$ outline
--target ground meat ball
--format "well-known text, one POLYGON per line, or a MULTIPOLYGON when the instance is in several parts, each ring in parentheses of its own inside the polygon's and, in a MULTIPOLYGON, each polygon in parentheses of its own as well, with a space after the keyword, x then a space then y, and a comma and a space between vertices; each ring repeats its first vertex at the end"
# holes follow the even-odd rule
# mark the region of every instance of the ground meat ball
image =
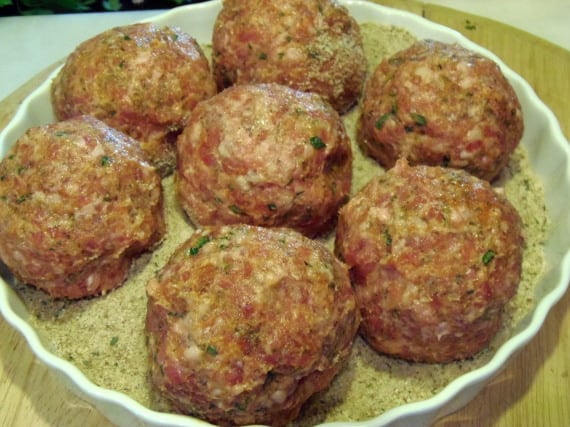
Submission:
POLYGON ((348 198, 352 176, 352 155, 350 142, 341 119, 336 111, 318 95, 302 92, 276 84, 234 86, 199 104, 194 111, 187 127, 177 142, 178 154, 177 186, 180 202, 192 221, 199 225, 213 225, 239 223, 267 226, 289 226, 311 237, 329 229, 336 219, 338 209, 348 198))
POLYGON ((119 286, 126 277, 133 257, 150 248, 162 238, 164 227, 160 178, 153 167, 144 161, 144 156, 136 141, 93 118, 85 116, 28 130, 14 145, 0 164, 0 257, 18 279, 44 290, 55 297, 79 298, 104 293, 119 286))
POLYGON ((520 279, 523 244, 520 218, 513 206, 486 182, 470 175, 464 171, 439 167, 418 166, 410 167, 401 159, 392 170, 372 181, 341 210, 337 231, 335 251, 349 265, 362 317, 361 333, 372 347, 380 352, 413 361, 426 362, 447 362, 470 357, 486 346, 499 328, 503 306, 515 293, 520 279))
POLYGON ((425 39, 381 62, 367 83, 364 96, 358 135, 358 141, 363 150, 386 168, 392 167, 398 158, 406 158, 410 164, 422 164, 460 168, 486 180, 493 180, 506 164, 512 151, 516 148, 523 134, 523 118, 520 104, 514 91, 496 64, 490 60, 460 46, 425 39))
POLYGON ((60 120, 83 114, 92 115, 139 140, 151 163, 155 165, 163 175, 170 173, 175 165, 175 139, 185 124, 191 111, 198 102, 214 95, 217 91, 208 61, 196 41, 187 34, 174 27, 158 28, 151 24, 145 23, 114 28, 104 32, 80 44, 69 57, 52 85, 52 100, 55 113, 60 120))
POLYGON ((167 264, 147 286, 148 302, 146 325, 150 354, 152 380, 156 388, 173 402, 177 410, 223 425, 267 424, 274 426, 284 425, 297 416, 302 405, 314 393, 327 387, 348 358, 360 319, 346 266, 321 244, 311 240, 290 229, 273 229, 244 225, 231 225, 201 229, 176 251, 167 264))
POLYGON ((319 93, 327 99, 338 112, 344 112, 356 103, 361 93, 366 71, 366 59, 364 55, 361 34, 357 23, 349 14, 346 8, 331 0, 225 0, 221 11, 216 20, 213 32, 213 55, 214 73, 219 89, 235 84, 272 82, 286 85, 301 90, 319 93))

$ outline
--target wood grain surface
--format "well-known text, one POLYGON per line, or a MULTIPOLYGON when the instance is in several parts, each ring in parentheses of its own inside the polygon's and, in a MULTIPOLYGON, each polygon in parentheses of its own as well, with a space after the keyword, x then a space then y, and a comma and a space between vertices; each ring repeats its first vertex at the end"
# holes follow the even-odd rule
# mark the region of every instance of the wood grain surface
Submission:
MULTIPOLYGON (((436 427, 467 426, 570 426, 570 294, 567 293, 549 314, 539 334, 521 351, 511 359, 502 373, 492 379, 479 395, 464 408, 438 421, 436 427)), ((416 1, 386 0, 377 3, 407 10, 457 30, 475 42, 491 50, 532 85, 536 92, 557 116, 567 139, 570 133, 570 52, 522 31, 491 20, 416 1)), ((0 427, 17 426, 60 426, 77 427, 112 426, 95 408, 70 393, 31 352, 25 340, 1 318, 0 321, 0 423, 0 427)), ((46 78, 52 66, 0 102, 0 128, 5 126, 24 97, 46 78)))

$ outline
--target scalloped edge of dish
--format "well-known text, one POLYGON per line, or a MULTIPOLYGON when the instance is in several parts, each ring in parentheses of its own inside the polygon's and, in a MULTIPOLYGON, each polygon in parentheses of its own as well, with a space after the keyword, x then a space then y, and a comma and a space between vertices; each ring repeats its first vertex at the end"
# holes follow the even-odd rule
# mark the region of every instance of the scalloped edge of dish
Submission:
MULTIPOLYGON (((528 316, 527 326, 503 343, 487 364, 455 379, 440 392, 428 399, 396 407, 366 421, 325 423, 321 427, 342 427, 355 426, 370 427, 407 425, 426 426, 438 418, 454 412, 472 400, 487 382, 504 368, 510 357, 521 349, 537 334, 550 310, 566 292, 570 278, 570 245, 566 239, 570 232, 570 201, 555 194, 570 194, 570 148, 554 115, 538 97, 526 81, 502 62, 498 56, 474 43, 455 31, 411 13, 360 0, 344 0, 352 15, 360 22, 369 21, 406 28, 420 38, 431 38, 450 43, 456 42, 496 61, 515 89, 523 106, 526 129, 521 143, 527 148, 533 169, 543 183, 551 228, 545 247, 546 269, 536 287, 538 304, 528 316), (548 144, 532 142, 548 140, 548 144)), ((44 346, 36 332, 25 320, 29 315, 18 296, 4 280, 0 277, 0 311, 8 322, 21 333, 37 358, 54 371, 72 392, 93 405, 112 422, 121 426, 174 426, 187 427, 212 426, 206 422, 192 417, 157 412, 145 407, 125 394, 96 386, 74 365, 50 353, 44 346)), ((0 159, 4 156, 9 147, 29 127, 54 121, 51 105, 45 105, 45 96, 49 96, 49 86, 59 67, 25 99, 10 122, 0 133, 0 159)), ((145 20, 160 25, 176 25, 186 30, 199 41, 210 41, 213 20, 221 7, 221 0, 179 7, 145 20)))

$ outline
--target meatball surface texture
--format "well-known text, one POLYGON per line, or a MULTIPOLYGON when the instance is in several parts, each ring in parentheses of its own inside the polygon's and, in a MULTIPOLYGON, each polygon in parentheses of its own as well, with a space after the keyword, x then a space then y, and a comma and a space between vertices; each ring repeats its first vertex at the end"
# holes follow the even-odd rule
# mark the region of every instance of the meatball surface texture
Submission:
POLYGON ((339 207, 348 199, 352 177, 352 153, 349 139, 339 114, 318 95, 306 93, 276 84, 234 86, 199 104, 195 109, 186 128, 177 141, 178 161, 176 186, 180 202, 190 218, 196 225, 214 225, 240 223, 264 226, 285 226, 293 228, 311 237, 329 230, 334 223, 339 207))
POLYGON ((44 290, 54 297, 79 298, 104 293, 121 285, 127 275, 133 258, 160 241, 164 233, 163 202, 160 178, 155 169, 146 162, 137 142, 92 117, 83 116, 77 118, 30 129, 14 145, 0 164, 0 257, 17 279, 44 290))
POLYGON ((300 90, 317 93, 325 97, 338 112, 343 113, 356 103, 361 94, 366 72, 366 65, 360 29, 357 23, 349 14, 346 8, 331 0, 225 0, 215 23, 213 33, 213 70, 219 89, 235 84, 258 83, 280 83, 300 90))
POLYGON ((141 23, 110 29, 80 44, 68 58, 52 85, 52 101, 56 117, 65 119, 84 114, 92 115, 138 140, 151 163, 156 166, 162 175, 170 174, 175 166, 175 140, 185 124, 191 111, 199 101, 213 96, 217 91, 209 64, 199 45, 192 37, 175 27, 159 28, 153 24, 141 23))
POLYGON ((417 362, 446 362, 468 358, 483 349, 495 335, 500 325, 503 307, 515 293, 520 280, 523 245, 521 220, 514 207, 485 181, 472 176, 464 171, 440 167, 410 166, 401 159, 393 169, 371 181, 341 210, 335 244, 335 252, 349 267, 362 317, 361 333, 370 345, 379 352, 417 362))
POLYGON ((362 149, 386 168, 392 168, 398 158, 406 158, 411 165, 422 164, 437 166, 447 166, 466 170, 476 176, 490 181, 496 178, 508 161, 510 155, 520 142, 524 127, 521 106, 514 90, 497 65, 488 58, 457 45, 428 40, 424 40, 382 61, 367 82, 363 99, 357 139, 362 149))
POLYGON ((222 425, 266 424, 276 426, 284 425, 297 416, 302 405, 311 395, 327 387, 348 358, 360 319, 346 266, 321 244, 290 229, 273 229, 244 225, 201 228, 178 248, 166 265, 147 285, 148 305, 146 321, 151 367, 151 378, 156 389, 170 399, 177 410, 222 425))

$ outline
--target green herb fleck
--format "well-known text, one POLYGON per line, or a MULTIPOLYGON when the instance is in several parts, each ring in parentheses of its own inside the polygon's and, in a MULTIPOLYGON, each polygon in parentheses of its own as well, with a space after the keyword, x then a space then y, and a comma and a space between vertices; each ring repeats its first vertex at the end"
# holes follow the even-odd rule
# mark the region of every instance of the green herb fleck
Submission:
POLYGON ((392 244, 392 237, 388 230, 384 230, 383 233, 384 239, 387 246, 391 246, 392 244))
POLYGON ((427 119, 423 115, 415 113, 410 113, 410 117, 413 119, 416 124, 420 126, 424 126, 427 125, 427 119))
POLYGON ((316 149, 322 149, 326 147, 326 145, 321 138, 317 136, 314 136, 310 138, 310 144, 316 149))
POLYGON ((22 195, 16 198, 16 204, 20 204, 23 203, 31 198, 32 194, 30 193, 22 195))
POLYGON ((396 101, 395 100, 392 104, 391 110, 392 114, 396 115, 397 114, 399 109, 398 105, 396 101))
POLYGON ((244 213, 242 209, 236 205, 230 205, 229 208, 232 212, 238 215, 243 215, 244 213))
POLYGON ((198 254, 202 247, 212 240, 211 239, 210 236, 203 236, 198 239, 198 240, 195 246, 189 248, 188 253, 189 255, 194 256, 198 254))
POLYGON ((103 167, 110 165, 112 162, 112 158, 106 155, 103 155, 101 159, 101 166, 105 166, 103 167))
POLYGON ((268 57, 267 53, 263 52, 259 54, 258 58, 261 60, 266 60, 268 57))
POLYGON ((128 35, 124 35, 123 38, 123 40, 127 41, 131 40, 131 37, 128 35))
POLYGON ((119 339, 117 336, 113 336, 110 341, 110 346, 114 346, 118 343, 119 339))
POLYGON ((482 261, 484 265, 488 265, 495 257, 496 253, 492 250, 488 250, 482 257, 482 261))
POLYGON ((375 125, 376 129, 382 129, 382 128, 387 120, 392 116, 392 113, 385 113, 376 121, 375 125))
POLYGON ((319 59, 320 55, 320 52, 316 49, 313 48, 308 50, 308 56, 312 59, 319 59))
POLYGON ((218 351, 217 348, 211 345, 209 345, 206 347, 206 351, 209 355, 214 356, 218 355, 218 351))
POLYGON ((276 211, 277 209, 277 208, 276 204, 272 203, 271 203, 267 205, 267 208, 271 211, 276 211))
POLYGON ((235 408, 240 411, 244 411, 248 408, 247 407, 246 403, 237 402, 236 404, 235 402, 235 408))
POLYGON ((467 19, 466 21, 465 19, 465 29, 469 30, 473 30, 477 29, 477 27, 475 23, 467 19))
POLYGON ((184 313, 169 311, 167 314, 168 316, 178 318, 182 318, 186 315, 184 313))

